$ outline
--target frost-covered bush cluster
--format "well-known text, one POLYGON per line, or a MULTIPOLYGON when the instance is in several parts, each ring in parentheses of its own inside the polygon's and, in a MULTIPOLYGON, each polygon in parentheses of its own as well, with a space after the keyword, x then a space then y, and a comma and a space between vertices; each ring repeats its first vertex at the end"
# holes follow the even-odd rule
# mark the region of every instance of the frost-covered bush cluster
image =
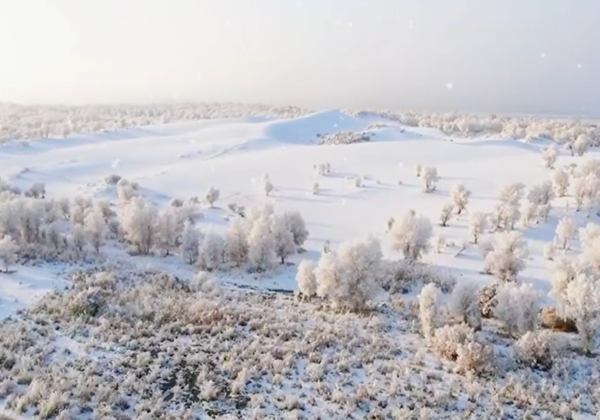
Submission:
POLYGON ((242 104, 224 103, 144 105, 137 106, 127 105, 52 106, 36 105, 23 105, 0 103, 0 142, 14 139, 63 138, 72 134, 108 131, 149 125, 219 118, 234 118, 252 115, 264 117, 293 118, 309 114, 311 110, 290 106, 273 106, 257 104, 242 104))
POLYGON ((482 114, 470 115, 455 113, 438 113, 410 111, 406 112, 373 110, 374 111, 354 111, 353 114, 370 116, 377 115, 386 119, 398 122, 409 127, 416 127, 435 128, 451 136, 467 137, 486 136, 495 138, 518 139, 524 139, 528 141, 553 141, 575 154, 579 155, 585 152, 590 146, 597 147, 600 143, 600 127, 578 120, 572 120, 552 118, 489 115, 482 114))
MULTIPOLYGON (((298 251, 308 236, 304 220, 298 212, 289 211, 278 214, 269 206, 253 209, 246 218, 244 212, 238 214, 232 221, 225 236, 210 231, 201 233, 195 223, 202 218, 197 199, 181 200, 161 209, 142 197, 138 184, 120 177, 115 186, 119 205, 114 205, 107 201, 97 201, 77 196, 73 202, 63 199, 48 199, 42 194, 19 195, 2 180, 3 189, 0 193, 0 262, 5 272, 19 260, 25 262, 32 259, 74 261, 95 257, 107 243, 121 244, 129 248, 135 255, 180 255, 185 262, 209 271, 223 268, 242 267, 252 271, 265 271, 275 267, 277 259, 283 264, 288 257, 298 251)), ((212 206, 219 196, 219 190, 211 186, 206 195, 206 203, 212 206)), ((44 191, 44 185, 35 184, 37 191, 44 191)))
POLYGON ((359 143, 368 142, 371 140, 369 135, 363 132, 345 131, 340 131, 335 133, 329 134, 323 134, 320 138, 320 145, 338 145, 359 143))
POLYGON ((235 417, 253 419, 273 417, 318 418, 343 416, 389 418, 409 418, 416 413, 429 418, 452 418, 465 411, 465 401, 469 401, 468 412, 479 418, 524 417, 532 410, 548 418, 566 418, 595 411, 593 390, 600 386, 595 360, 579 356, 556 358, 554 373, 533 375, 529 367, 544 361, 546 345, 535 346, 527 333, 514 346, 515 357, 521 362, 504 375, 488 378, 487 374, 501 368, 500 358, 480 335, 462 323, 437 327, 431 338, 435 352, 448 361, 435 366, 422 360, 423 342, 411 334, 412 320, 405 307, 391 308, 365 315, 321 309, 317 301, 300 302, 286 294, 268 294, 216 287, 213 275, 202 271, 189 282, 161 272, 132 270, 126 263, 73 274, 72 287, 64 293, 52 293, 32 308, 0 324, 0 386, 6 416, 57 419, 93 418, 182 419, 235 417), (586 376, 586 382, 575 381, 567 388, 564 381, 577 373, 586 376))

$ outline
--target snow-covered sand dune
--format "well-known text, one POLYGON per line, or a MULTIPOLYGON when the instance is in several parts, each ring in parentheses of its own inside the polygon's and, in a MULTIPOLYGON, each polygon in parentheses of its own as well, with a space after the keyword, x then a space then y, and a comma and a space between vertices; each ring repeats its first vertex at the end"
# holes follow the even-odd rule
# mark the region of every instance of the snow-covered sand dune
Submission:
MULTIPOLYGON (((112 194, 112 188, 104 183, 105 176, 116 174, 139 182, 151 200, 163 204, 169 199, 202 195, 212 184, 221 190, 220 207, 225 208, 228 202, 250 205, 261 202, 272 202, 278 208, 299 210, 306 218, 311 235, 307 244, 309 250, 320 251, 326 240, 335 245, 341 241, 374 233, 384 238, 385 221, 413 208, 436 221, 442 205, 449 201, 449 190, 455 183, 465 183, 473 192, 469 208, 490 212, 499 188, 510 182, 522 181, 529 185, 548 179, 549 174, 538 154, 543 144, 532 144, 514 140, 474 139, 451 139, 436 130, 405 127, 378 117, 355 117, 339 111, 324 111, 296 119, 274 120, 253 117, 172 124, 58 139, 33 140, 24 145, 11 141, 0 148, 0 174, 14 185, 25 187, 35 182, 45 182, 49 196, 76 196, 105 197, 112 194), (377 122, 380 126, 369 131, 371 142, 347 145, 318 145, 318 134, 346 131, 364 131, 377 122), (437 192, 425 195, 414 169, 417 164, 436 166, 441 177, 437 192), (263 173, 269 173, 276 189, 269 198, 264 197, 259 185, 263 173), (318 177, 313 165, 330 161, 333 173, 318 177), (357 188, 347 178, 362 177, 363 187, 357 188), (321 194, 311 195, 312 183, 319 181, 321 194)), ((531 237, 532 259, 524 275, 541 282, 547 277, 543 263, 539 261, 540 245, 553 235, 536 234, 531 237)), ((481 262, 477 259, 456 259, 443 255, 433 255, 429 258, 441 264, 458 267, 477 277, 481 262)), ((466 219, 465 215, 439 231, 457 241, 467 238, 466 219)), ((224 226, 205 222, 204 229, 222 230, 224 226)), ((556 223, 555 216, 548 223, 556 223)))

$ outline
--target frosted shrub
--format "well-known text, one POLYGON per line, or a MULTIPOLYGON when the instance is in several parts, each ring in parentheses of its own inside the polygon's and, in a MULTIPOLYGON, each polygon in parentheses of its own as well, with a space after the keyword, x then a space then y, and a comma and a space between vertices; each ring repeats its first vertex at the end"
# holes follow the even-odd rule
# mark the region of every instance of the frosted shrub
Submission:
POLYGON ((538 325, 538 316, 540 309, 540 296, 531 283, 522 284, 506 283, 500 285, 497 291, 496 298, 497 305, 494 309, 494 316, 503 323, 504 328, 511 336, 516 337, 521 336, 527 332, 536 330, 538 325))
POLYGON ((210 273, 206 271, 200 271, 195 274, 190 283, 191 288, 193 292, 210 293, 218 293, 220 289, 219 290, 219 285, 215 277, 210 273))
POLYGON ((19 250, 19 247, 11 237, 5 234, 0 241, 0 262, 5 273, 8 273, 9 269, 12 265, 16 263, 17 259, 17 254, 19 250))
POLYGON ((317 284, 317 296, 329 298, 333 307, 357 311, 367 309, 378 289, 378 282, 381 274, 382 260, 382 253, 379 241, 370 236, 367 240, 344 242, 340 247, 337 253, 331 252, 322 254, 315 270, 315 277, 317 284))
POLYGON ((600 226, 593 223, 588 223, 585 228, 580 229, 580 237, 583 254, 585 258, 598 274, 600 274, 600 226))
POLYGON ((555 247, 553 243, 547 243, 544 245, 543 252, 543 258, 546 260, 550 261, 554 260, 555 255, 556 251, 555 247))
POLYGON ((106 184, 109 185, 115 185, 121 180, 121 176, 117 174, 110 174, 104 178, 106 184))
POLYGON ((212 185, 208 190, 205 195, 205 199, 208 204, 209 204, 211 208, 214 207, 214 203, 219 199, 220 195, 220 191, 212 185))
POLYGON ((555 146, 551 146, 542 149, 542 160, 544 161, 545 167, 549 169, 553 169, 556 162, 558 158, 558 150, 555 146))
POLYGON ((37 199, 44 198, 46 193, 45 184, 40 182, 39 182, 32 184, 29 189, 25 192, 25 196, 37 199))
POLYGON ((420 259, 422 255, 430 250, 430 241, 432 234, 432 227, 430 221, 426 217, 417 215, 413 210, 409 210, 404 216, 394 222, 390 231, 393 241, 393 250, 402 252, 405 259, 412 261, 416 261, 420 259))
POLYGON ((434 251, 439 254, 445 251, 447 244, 446 238, 443 236, 438 235, 433 237, 432 241, 434 245, 434 251))
POLYGON ((475 341, 475 334, 472 328, 466 324, 462 323, 455 325, 446 325, 436 329, 431 340, 431 344, 434 351, 440 356, 448 360, 455 361, 458 356, 458 348, 463 345, 475 341))
POLYGON ((119 202, 122 204, 128 203, 130 199, 138 195, 136 185, 123 178, 117 182, 117 194, 119 202))
POLYGON ((442 227, 446 227, 448 223, 449 220, 451 219, 454 206, 452 203, 449 203, 444 205, 441 211, 440 216, 440 224, 442 227))
POLYGON ((494 373, 495 367, 495 357, 493 349, 491 346, 472 341, 458 346, 456 363, 458 372, 473 374, 477 376, 481 376, 494 373))
POLYGON ((451 199, 457 210, 457 214, 461 214, 466 207, 469 201, 471 195, 471 191, 466 188, 464 184, 457 184, 452 187, 450 193, 451 199))
POLYGON ((469 212, 468 221, 468 228, 474 244, 477 244, 480 236, 484 233, 487 226, 487 219, 485 214, 478 212, 469 212))
POLYGON ((427 193, 434 192, 437 187, 437 183, 439 179, 437 168, 433 167, 427 167, 423 168, 422 177, 424 185, 424 191, 427 193))
POLYGON ((217 270, 224 264, 225 256, 225 250, 226 246, 225 241, 221 236, 210 231, 204 238, 199 246, 198 265, 202 270, 212 271, 217 270))
POLYGON ((438 303, 440 291, 436 285, 430 282, 429 284, 425 285, 418 297, 419 307, 419 317, 421 325, 421 330, 425 338, 429 338, 432 337, 434 331, 437 326, 439 314, 439 305, 438 303))
POLYGON ((566 250, 570 248, 570 243, 576 233, 577 229, 574 219, 569 217, 564 217, 558 222, 555 232, 555 241, 560 249, 566 250))
POLYGON ((554 338, 551 332, 547 330, 542 330, 538 331, 531 331, 524 334, 519 340, 514 343, 514 352, 516 360, 521 364, 531 368, 546 370, 551 368, 553 364, 554 352, 554 338))
POLYGON ((313 183, 311 191, 313 195, 318 195, 320 191, 320 186, 318 182, 314 182, 316 183, 313 183))
POLYGON ((600 281, 595 277, 590 275, 580 274, 572 281, 567 284, 565 292, 565 302, 564 309, 565 315, 575 321, 583 349, 587 353, 592 353, 596 346, 597 335, 600 328, 600 281))
POLYGON ((415 168, 416 174, 417 177, 421 177, 422 172, 423 168, 421 164, 417 164, 415 168))
POLYGON ((299 293, 303 296, 309 298, 316 296, 317 292, 317 282, 315 274, 315 265, 312 261, 308 260, 302 260, 298 265, 296 277, 296 280, 299 293))
POLYGON ((462 281, 457 283, 453 290, 448 303, 448 309, 452 315, 464 323, 477 330, 481 329, 481 313, 479 307, 479 290, 475 283, 466 281, 462 281))
POLYGON ((501 281, 515 281, 518 273, 524 269, 526 264, 525 259, 528 255, 527 243, 523 238, 521 232, 502 232, 495 235, 492 245, 492 250, 485 256, 484 267, 484 271, 493 275, 501 281))
POLYGON ((268 174, 265 174, 262 179, 262 189, 267 197, 268 196, 269 196, 272 191, 273 191, 274 187, 272 183, 268 174))
POLYGON ((553 175, 552 182, 554 195, 557 197, 564 197, 568 190, 569 186, 569 182, 570 182, 568 173, 562 168, 556 170, 553 175))

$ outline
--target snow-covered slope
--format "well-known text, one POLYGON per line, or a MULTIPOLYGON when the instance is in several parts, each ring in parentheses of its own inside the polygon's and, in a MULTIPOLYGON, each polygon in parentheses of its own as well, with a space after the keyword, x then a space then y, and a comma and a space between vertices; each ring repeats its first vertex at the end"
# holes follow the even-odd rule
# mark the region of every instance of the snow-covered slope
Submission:
MULTIPOLYGON (((449 191, 456 183, 463 183, 473 192, 467 209, 488 212, 493 209, 500 187, 512 182, 523 182, 529 187, 550 179, 551 171, 545 168, 539 150, 547 143, 510 140, 450 138, 437 130, 408 127, 368 114, 358 117, 338 111, 324 111, 299 118, 278 120, 254 117, 189 122, 54 139, 33 140, 26 143, 12 141, 0 146, 0 176, 14 186, 25 188, 36 182, 45 183, 48 196, 73 198, 78 195, 116 201, 115 186, 105 183, 105 177, 115 174, 139 183, 144 197, 162 207, 173 198, 202 197, 210 186, 220 188, 221 196, 214 208, 203 207, 204 219, 198 223, 204 232, 225 232, 232 214, 228 207, 229 202, 248 207, 269 202, 278 210, 298 210, 305 218, 310 235, 304 246, 307 252, 290 259, 294 264, 304 258, 317 259, 328 240, 335 249, 342 241, 372 234, 381 239, 385 255, 395 258, 386 230, 388 218, 401 216, 411 209, 431 218, 435 233, 458 245, 469 238, 466 213, 453 218, 447 228, 438 226, 440 210, 450 199, 449 191), (343 131, 364 132, 372 139, 368 142, 345 145, 319 145, 319 136, 343 131), (419 164, 436 167, 441 178, 435 192, 426 194, 414 168, 419 164), (260 188, 261 179, 267 172, 275 188, 268 198, 260 188), (331 173, 318 176, 314 164, 331 163, 331 173), (312 195, 314 182, 319 182, 320 194, 312 195), (361 177, 361 186, 357 187, 354 180, 361 177)), ((417 340, 409 320, 388 319, 385 314, 373 321, 351 315, 326 314, 314 335, 315 340, 337 333, 327 332, 330 324, 342 322, 344 340, 350 342, 354 333, 361 334, 359 342, 366 359, 347 362, 355 366, 373 362, 367 360, 374 334, 390 326, 411 336, 410 340, 394 335, 384 347, 377 349, 377 357, 389 357, 390 365, 380 369, 394 369, 396 349, 406 370, 422 379, 428 375, 451 375, 435 366, 431 360, 414 362, 422 342, 417 340)), ((0 274, 0 302, 3 318, 36 302, 42 294, 64 286, 61 267, 42 267, 17 266, 12 274, 0 274)), ((530 250, 526 268, 519 276, 545 294, 550 290, 548 263, 542 259, 542 246, 552 240, 558 220, 565 215, 574 215, 580 227, 588 221, 568 207, 568 197, 553 200, 553 209, 547 222, 533 228, 521 228, 530 250)), ((458 246, 451 246, 445 252, 428 254, 424 259, 460 278, 486 284, 491 278, 482 274, 483 262, 479 250, 473 244, 457 256, 458 246)), ((194 269, 184 265, 179 257, 130 257, 124 250, 107 247, 101 252, 108 261, 168 272, 184 277, 194 269)), ((295 289, 295 266, 279 269, 275 275, 240 279, 221 272, 222 282, 289 290, 295 289)), ((441 387, 454 401, 452 407, 465 415, 467 400, 464 393, 472 385, 459 379, 462 395, 451 396, 451 391, 441 387)), ((286 296, 269 318, 284 316, 288 307, 297 309, 296 304, 286 296)), ((366 375, 366 368, 351 368, 357 385, 349 386, 354 394, 366 375)), ((305 318, 296 316, 295 328, 311 330, 313 319, 305 314, 305 318)), ((261 297, 253 297, 252 310, 269 312, 268 306, 261 297)), ((581 161, 561 150, 560 165, 581 161)), ((211 342, 203 341, 201 354, 211 353, 211 342)), ((111 363, 110 348, 105 353, 98 363, 111 363)), ((234 335, 240 333, 235 322, 224 333, 234 335)), ((273 350, 274 354, 286 345, 284 338, 273 350)), ((57 342, 73 344, 65 334, 57 342)), ((297 365, 308 364, 306 355, 298 350, 303 358, 297 365)), ((278 381, 292 381, 283 372, 278 381)), ((226 310, 236 312, 236 300, 226 310)), ((593 150, 587 156, 597 159, 598 153, 593 150)), ((236 360, 243 358, 243 352, 235 353, 236 360)), ((107 326, 101 323, 93 328, 100 330, 107 326)), ((276 354, 269 363, 276 366, 276 354)), ((345 380, 342 374, 334 380, 345 380)))
MULTIPOLYGON (((76 196, 105 197, 112 194, 112 187, 106 185, 103 178, 114 173, 139 182, 153 201, 163 204, 171 198, 201 197, 211 184, 222 190, 219 206, 225 208, 229 201, 247 205, 260 202, 272 202, 279 208, 299 210, 306 218, 311 235, 308 244, 310 250, 319 251, 327 239, 334 245, 344 240, 375 233, 383 237, 386 219, 413 208, 436 221, 442 204, 449 202, 449 189, 456 183, 465 183, 473 192, 469 208, 490 212, 499 188, 509 182, 522 181, 529 185, 549 179, 549 172, 544 167, 539 155, 541 144, 529 144, 519 141, 480 139, 450 139, 435 130, 403 127, 388 121, 350 116, 339 111, 325 111, 300 118, 285 120, 268 120, 256 118, 213 120, 136 129, 63 139, 46 139, 22 143, 10 142, 0 148, 0 175, 14 185, 25 187, 35 182, 45 182, 49 196, 76 196), (364 131, 375 123, 381 123, 381 127, 369 129, 372 142, 339 146, 317 145, 317 134, 345 131, 364 131), (441 177, 438 189, 434 194, 424 194, 414 169, 417 164, 436 166, 441 177), (276 188, 271 197, 266 198, 260 189, 260 177, 268 172, 276 188), (330 161, 333 173, 324 177, 317 176, 313 165, 330 161), (363 177, 363 188, 356 188, 347 178, 363 177), (318 181, 322 191, 318 196, 311 195, 312 184, 318 181)), ((557 200, 557 207, 546 232, 527 233, 533 252, 525 277, 544 283, 547 275, 538 255, 541 243, 550 239, 564 200, 557 200)), ((442 264, 461 267, 466 275, 480 271, 480 261, 471 259, 450 259, 445 255, 432 255, 431 259, 442 264)), ((457 240, 468 238, 464 215, 439 232, 457 240)), ((563 156, 565 163, 571 157, 563 156)))

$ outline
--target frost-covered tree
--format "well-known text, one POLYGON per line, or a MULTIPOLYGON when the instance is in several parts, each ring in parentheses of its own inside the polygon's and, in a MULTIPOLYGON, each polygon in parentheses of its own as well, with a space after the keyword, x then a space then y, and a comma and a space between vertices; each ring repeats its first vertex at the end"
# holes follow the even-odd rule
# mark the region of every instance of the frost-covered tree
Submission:
POLYGON ((213 232, 209 232, 202 241, 199 248, 198 264, 202 270, 212 271, 217 270, 224 264, 226 248, 226 243, 222 236, 213 232))
POLYGON ((182 233, 184 221, 182 217, 181 207, 176 207, 170 206, 160 211, 157 217, 156 227, 155 246, 158 251, 163 255, 166 256, 170 255, 171 251, 177 249, 180 237, 182 233))
POLYGON ((211 208, 213 207, 215 202, 219 199, 220 193, 219 189, 218 189, 213 186, 211 186, 208 190, 205 195, 205 199, 208 204, 209 204, 211 208))
POLYGON ((44 225, 42 229, 42 236, 44 240, 46 247, 57 254, 61 252, 61 251, 64 246, 64 242, 57 222, 55 221, 44 225))
POLYGON ((267 197, 268 196, 269 196, 272 191, 273 191, 274 187, 272 183, 268 174, 265 174, 262 179, 262 189, 267 197))
POLYGON ((273 215, 271 219, 271 232, 273 240, 275 253, 280 260, 281 264, 284 264, 287 257, 295 253, 296 249, 296 245, 294 241, 294 236, 288 225, 286 217, 283 215, 273 215))
POLYGON ((553 169, 556 162, 558 158, 558 150, 555 146, 551 146, 542 149, 542 160, 544 161, 545 167, 549 169, 553 169))
POLYGON ((524 228, 530 228, 532 224, 537 221, 539 213, 539 207, 536 203, 527 202, 523 207, 521 214, 521 222, 524 228))
POLYGON ((186 263, 190 264, 194 264, 198 260, 199 252, 200 233, 198 232, 190 221, 185 221, 184 223, 181 240, 180 249, 181 255, 186 263))
POLYGON ((491 214, 488 215, 488 223, 492 230, 493 231, 512 231, 514 228, 516 223, 519 219, 520 213, 518 205, 510 203, 499 202, 494 208, 491 214))
POLYGON ((452 187, 450 194, 451 198, 457 210, 457 214, 461 214, 468 204, 471 195, 471 191, 463 184, 457 184, 452 187))
POLYGON ((315 274, 315 265, 312 261, 308 260, 302 260, 298 265, 296 279, 298 290, 301 295, 305 297, 310 298, 317 295, 317 282, 315 274))
POLYGON ((424 191, 428 193, 435 191, 437 187, 437 183, 439 180, 439 176, 437 170, 437 168, 433 167, 424 167, 422 173, 422 177, 424 185, 424 191))
POLYGON ((85 253, 85 247, 87 244, 87 236, 85 231, 82 225, 78 224, 72 224, 71 226, 70 233, 68 239, 69 245, 75 254, 76 258, 82 258, 85 253))
POLYGON ((96 253, 99 253, 101 247, 104 245, 108 231, 108 228, 103 214, 100 208, 96 207, 89 212, 85 217, 84 222, 84 230, 88 240, 88 242, 94 249, 96 253))
POLYGON ((273 237, 270 230, 270 223, 269 218, 263 216, 254 221, 248 236, 249 250, 248 258, 249 268, 253 271, 261 272, 266 271, 272 268, 276 257, 273 237))
POLYGON ((484 263, 484 271, 493 275, 500 280, 505 282, 510 281, 515 281, 518 273, 525 268, 525 259, 528 255, 528 251, 527 244, 520 232, 513 231, 511 232, 501 232, 496 234, 492 246, 492 250, 486 255, 484 263))
POLYGON ((565 319, 566 316, 564 309, 567 301, 566 293, 566 289, 569 283, 579 276, 589 274, 589 271, 581 258, 563 257, 554 261, 552 265, 552 270, 551 281, 552 287, 549 296, 555 300, 558 314, 565 319))
POLYGON ((448 303, 448 309, 453 316, 478 331, 481 327, 481 312, 479 306, 479 289, 474 282, 463 281, 457 283, 453 290, 448 303))
POLYGON ((531 283, 516 284, 514 283, 504 283, 499 286, 496 295, 496 305, 494 309, 494 314, 495 318, 501 321, 508 333, 514 337, 522 336, 527 332, 536 330, 538 323, 538 316, 540 308, 540 296, 531 283))
POLYGON ((469 212, 468 221, 468 228, 474 244, 477 244, 480 236, 484 233, 487 226, 487 219, 486 215, 480 212, 469 212))
POLYGON ((572 152, 578 156, 583 156, 586 152, 590 144, 590 140, 588 136, 586 134, 582 134, 577 137, 577 139, 573 142, 572 147, 572 152))
POLYGON ((301 247, 309 236, 309 232, 306 227, 306 224, 301 214, 297 211, 287 211, 283 213, 283 219, 291 233, 293 234, 294 242, 297 247, 301 247))
POLYGON ((382 267, 382 253, 379 241, 372 236, 365 240, 357 241, 351 241, 341 244, 337 253, 331 252, 322 254, 315 270, 315 276, 317 284, 317 296, 329 298, 334 308, 342 308, 352 310, 361 310, 366 309, 373 299, 377 290, 382 267))
POLYGON ((554 195, 557 197, 564 197, 568 190, 570 181, 568 173, 562 168, 558 168, 560 169, 555 170, 553 174, 552 182, 554 195))
POLYGON ((566 299, 565 304, 565 312, 566 316, 574 320, 584 349, 587 353, 591 353, 595 349, 598 332, 600 328, 600 281, 595 277, 583 274, 578 276, 566 286, 565 295, 566 299))
POLYGON ((572 183, 575 202, 577 211, 581 210, 584 205, 591 210, 593 206, 598 204, 598 199, 600 195, 600 178, 594 173, 590 173, 585 176, 581 175, 574 178, 572 183))
POLYGON ((422 255, 430 250, 430 241, 432 234, 432 229, 431 222, 426 217, 417 215, 415 211, 409 210, 405 215, 394 222, 390 231, 393 241, 393 250, 402 252, 406 260, 413 261, 420 259, 422 255))
POLYGON ((521 182, 517 182, 508 184, 501 188, 498 198, 500 202, 509 206, 518 206, 524 194, 525 185, 521 182))
POLYGON ((577 227, 573 218, 569 217, 563 217, 557 225, 555 232, 555 241, 559 248, 565 250, 570 249, 570 243, 574 236, 577 231, 577 227))
POLYGON ((154 244, 156 229, 156 225, 158 214, 155 208, 142 197, 136 197, 132 198, 124 208, 122 225, 125 232, 126 239, 136 248, 137 253, 144 255, 149 254, 154 244))
POLYGON ((451 219, 454 208, 454 204, 450 203, 446 203, 443 207, 440 214, 440 224, 442 227, 446 227, 450 219, 451 219))
POLYGON ((226 250, 229 261, 238 266, 246 263, 247 262, 249 250, 248 237, 249 230, 247 221, 241 217, 237 217, 232 220, 226 236, 226 250))
POLYGON ((585 227, 579 230, 579 235, 582 247, 583 255, 588 263, 592 266, 596 273, 600 275, 600 226, 594 223, 588 223, 585 227))
POLYGON ((0 241, 0 262, 5 273, 8 273, 9 269, 12 265, 16 263, 19 251, 19 247, 13 239, 8 235, 4 235, 0 241))
POLYGON ((421 176, 423 169, 422 165, 421 164, 417 164, 415 168, 416 174, 417 177, 421 177, 421 176))
POLYGON ((528 194, 528 200, 532 203, 538 205, 548 204, 554 197, 552 181, 546 181, 531 188, 528 194))
POLYGON ((432 338, 434 330, 438 327, 439 309, 439 303, 440 289, 433 283, 429 283, 423 287, 418 297, 419 307, 419 317, 421 324, 421 330, 425 338, 432 338))

